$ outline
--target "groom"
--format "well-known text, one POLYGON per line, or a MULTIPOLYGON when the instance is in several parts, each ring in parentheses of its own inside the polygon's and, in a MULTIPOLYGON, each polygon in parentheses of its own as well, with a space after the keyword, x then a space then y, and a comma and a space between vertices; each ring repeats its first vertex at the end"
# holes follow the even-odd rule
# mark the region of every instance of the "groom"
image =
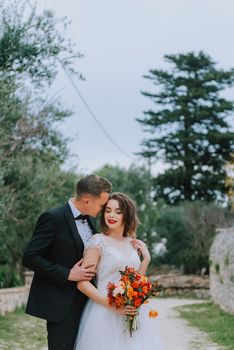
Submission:
POLYGON ((89 266, 85 268, 81 266, 84 248, 84 245, 89 239, 95 231, 89 216, 94 217, 99 213, 108 199, 111 191, 111 184, 107 179, 94 175, 90 175, 83 178, 77 183, 76 188, 75 197, 70 199, 64 206, 48 210, 39 217, 33 234, 23 254, 22 262, 24 266, 34 271, 34 276, 31 287, 28 301, 26 309, 26 313, 47 320, 48 346, 49 350, 72 350, 74 345, 78 329, 79 321, 87 298, 76 287, 77 281, 86 280, 90 280, 95 276, 96 272, 93 266, 89 266))

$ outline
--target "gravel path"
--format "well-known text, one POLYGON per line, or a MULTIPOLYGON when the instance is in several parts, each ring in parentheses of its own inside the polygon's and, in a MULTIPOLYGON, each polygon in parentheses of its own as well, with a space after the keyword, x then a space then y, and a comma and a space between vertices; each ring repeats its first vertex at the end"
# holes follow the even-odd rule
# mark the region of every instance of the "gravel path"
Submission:
MULTIPOLYGON (((159 314, 160 332, 166 348, 165 350, 225 350, 224 348, 219 346, 215 344, 210 341, 207 334, 199 330, 188 325, 187 321, 179 317, 179 314, 175 308, 175 307, 179 306, 192 304, 199 303, 204 303, 200 300, 191 299, 161 298, 157 298, 153 303, 159 314)), ((44 348, 40 350, 47 350, 47 348, 44 348)))
MULTIPOLYGON (((186 320, 180 318, 179 313, 174 307, 204 302, 200 300, 168 298, 156 298, 151 301, 153 308, 159 311, 159 317, 157 320, 159 323, 161 337, 164 341, 166 349, 164 350, 224 350, 224 348, 212 343, 209 339, 207 334, 189 325, 186 320)), ((47 350, 47 347, 42 345, 46 343, 46 338, 45 321, 25 315, 24 313, 13 313, 5 322, 5 328, 9 327, 9 340, 5 333, 5 338, 0 340, 0 349, 7 350, 31 350, 35 349, 39 350, 47 350)))
MULTIPOLYGON (((187 321, 179 317, 179 312, 174 308, 178 306, 193 304, 198 303, 203 303, 203 301, 194 299, 158 298, 153 301, 152 305, 158 310, 159 314, 160 332, 166 348, 165 350, 225 350, 224 348, 219 346, 215 344, 210 341, 207 334, 199 330, 188 325, 187 321)), ((44 348, 40 350, 47 350, 47 348, 44 348)))
POLYGON ((211 342, 208 337, 207 334, 197 329, 192 327, 183 319, 179 317, 178 311, 176 311, 175 307, 185 305, 198 303, 202 303, 204 301, 197 300, 169 298, 164 299, 160 298, 154 300, 155 307, 159 312, 160 331, 166 347, 166 350, 224 350, 224 348, 217 345, 211 342))

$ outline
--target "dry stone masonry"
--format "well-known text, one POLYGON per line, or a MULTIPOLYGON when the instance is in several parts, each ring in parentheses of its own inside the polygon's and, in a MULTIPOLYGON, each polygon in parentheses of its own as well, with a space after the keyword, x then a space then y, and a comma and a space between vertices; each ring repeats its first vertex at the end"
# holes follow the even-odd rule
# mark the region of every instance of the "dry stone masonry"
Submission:
POLYGON ((13 311, 17 308, 22 306, 25 305, 27 300, 30 286, 33 274, 32 272, 28 271, 25 274, 25 285, 21 287, 7 288, 0 289, 0 315, 3 315, 9 312, 13 311))
POLYGON ((226 229, 221 229, 217 230, 217 234, 211 247, 210 254, 210 293, 212 298, 215 303, 219 305, 222 309, 233 314, 234 314, 234 227, 226 229))

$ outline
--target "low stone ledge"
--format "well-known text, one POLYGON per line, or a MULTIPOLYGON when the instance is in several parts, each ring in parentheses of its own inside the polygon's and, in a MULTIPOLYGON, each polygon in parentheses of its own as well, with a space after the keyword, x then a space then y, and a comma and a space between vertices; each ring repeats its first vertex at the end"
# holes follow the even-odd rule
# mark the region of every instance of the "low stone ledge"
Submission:
POLYGON ((8 312, 12 312, 13 311, 18 307, 20 307, 26 304, 28 296, 29 290, 29 286, 24 286, 20 287, 17 287, 0 289, 0 315, 4 315, 8 312))
POLYGON ((209 278, 208 276, 204 276, 188 275, 160 275, 155 278, 163 285, 163 288, 187 289, 209 289, 209 278))
POLYGON ((193 295, 198 298, 205 299, 210 299, 209 283, 210 284, 209 276, 186 275, 170 274, 165 274, 167 275, 150 276, 151 280, 157 280, 162 287, 163 295, 165 296, 182 295, 187 293, 193 295))

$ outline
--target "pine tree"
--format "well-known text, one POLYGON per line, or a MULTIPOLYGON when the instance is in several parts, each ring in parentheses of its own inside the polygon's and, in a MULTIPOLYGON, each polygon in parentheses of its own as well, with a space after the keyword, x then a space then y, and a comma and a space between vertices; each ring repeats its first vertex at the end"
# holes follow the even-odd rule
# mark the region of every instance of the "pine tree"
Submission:
POLYGON ((226 70, 216 68, 216 64, 208 55, 201 51, 197 54, 193 52, 186 54, 166 55, 165 59, 172 67, 169 71, 156 69, 148 71, 150 74, 143 77, 152 81, 157 87, 155 93, 141 92, 144 96, 149 97, 156 105, 156 111, 150 110, 144 112, 144 117, 137 119, 142 125, 145 131, 150 133, 150 137, 142 142, 143 150, 139 153, 144 157, 156 161, 162 159, 166 165, 167 170, 155 178, 154 183, 156 196, 164 198, 169 203, 176 203, 181 200, 194 200, 198 199, 210 201, 216 199, 221 199, 225 197, 225 164, 229 162, 234 148, 234 134, 231 130, 230 116, 234 109, 233 102, 225 99, 221 93, 224 89, 233 85, 234 79, 234 69, 226 70))

